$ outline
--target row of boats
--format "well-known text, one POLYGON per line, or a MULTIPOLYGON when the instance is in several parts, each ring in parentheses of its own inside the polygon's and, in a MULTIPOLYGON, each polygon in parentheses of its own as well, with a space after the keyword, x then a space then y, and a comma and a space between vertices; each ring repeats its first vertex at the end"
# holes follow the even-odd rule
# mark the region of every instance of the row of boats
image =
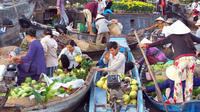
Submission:
MULTIPOLYGON (((58 111, 70 112, 77 108, 78 108, 79 104, 83 101, 88 91, 90 90, 89 108, 89 112, 144 112, 145 106, 144 102, 143 97, 146 97, 152 105, 153 105, 161 111, 166 111, 162 103, 159 102, 155 100, 150 96, 149 96, 144 92, 139 89, 137 92, 137 104, 135 105, 123 104, 121 110, 113 111, 113 110, 109 105, 107 101, 107 97, 106 90, 100 88, 96 86, 96 82, 101 79, 102 73, 103 72, 99 72, 91 70, 88 77, 85 81, 85 84, 71 95, 60 100, 51 101, 47 103, 43 104, 38 104, 34 106, 28 107, 26 107, 22 105, 5 105, 5 108, 14 109, 18 109, 19 111, 26 112, 60 112, 58 111)), ((196 100, 196 101, 185 102, 180 104, 166 104, 167 106, 167 110, 170 112, 198 112, 200 109, 200 100, 196 100)), ((128 55, 128 60, 134 63, 135 63, 135 61, 134 56, 133 56, 128 44, 126 38, 110 38, 110 41, 116 41, 122 48, 126 48, 127 50, 126 51, 128 55)), ((142 86, 144 82, 141 81, 144 72, 141 72, 141 74, 139 74, 137 66, 135 65, 133 69, 131 71, 131 77, 137 80, 138 82, 138 86, 142 86)), ((100 62, 103 58, 103 54, 102 56, 99 60, 100 62)), ((105 65, 98 65, 101 67, 107 66, 105 65)), ((4 108, 3 110, 0 111, 4 111, 4 108)))
MULTIPOLYGON (((27 107, 23 105, 5 105, 5 108, 1 110, 0 111, 8 111, 7 109, 16 111, 27 112, 58 112, 62 111, 66 112, 70 112, 77 108, 78 108, 79 105, 84 99, 89 90, 90 90, 89 108, 89 112, 112 112, 112 108, 108 106, 107 99, 106 91, 104 89, 98 88, 95 83, 99 80, 103 73, 91 70, 88 77, 85 81, 85 84, 71 95, 60 100, 57 100, 49 102, 48 103, 35 105, 36 106, 27 107)), ((138 90, 137 95, 137 105, 123 105, 121 109, 115 112, 144 112, 145 110, 145 106, 144 99, 142 98, 146 97, 150 103, 150 104, 155 106, 155 107, 161 111, 166 111, 163 104, 155 100, 150 96, 149 96, 144 92, 140 90, 138 90)), ((196 112, 200 111, 200 100, 193 100, 193 101, 181 103, 182 104, 166 104, 167 106, 167 110, 170 112, 196 112)), ((118 36, 118 38, 111 38, 110 41, 115 41, 119 43, 119 45, 127 48, 128 58, 128 60, 131 60, 135 64, 135 60, 133 54, 132 56, 131 48, 134 48, 137 43, 138 42, 128 43, 126 39, 127 38, 120 38, 124 36, 118 36)), ((140 72, 141 73, 140 75, 137 67, 138 66, 133 66, 135 67, 131 70, 132 78, 135 78, 138 82, 138 86, 142 86, 144 82, 141 81, 144 72, 140 72)), ((1 37, 1 45, 5 45, 8 40, 9 34, 11 34, 18 31, 15 30, 19 30, 19 26, 15 26, 14 28, 10 28, 7 33, 2 34, 1 37)), ((98 55, 97 54, 97 52, 101 54, 102 55, 99 61, 102 60, 104 51, 105 51, 105 48, 101 49, 97 50, 99 51, 84 51, 83 53, 87 53, 90 57, 98 55)), ((99 66, 103 67, 106 65, 101 65, 99 66)), ((87 36, 89 35, 84 35, 87 36)))

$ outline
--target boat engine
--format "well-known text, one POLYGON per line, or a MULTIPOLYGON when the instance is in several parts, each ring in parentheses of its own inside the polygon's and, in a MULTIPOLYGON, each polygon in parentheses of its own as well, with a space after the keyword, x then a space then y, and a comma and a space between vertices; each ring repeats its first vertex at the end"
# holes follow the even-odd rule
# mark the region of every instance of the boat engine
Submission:
POLYGON ((0 82, 0 111, 2 107, 3 108, 8 98, 9 94, 9 93, 11 89, 16 83, 17 70, 17 66, 13 64, 7 66, 5 71, 4 73, 2 72, 4 74, 0 74, 2 77, 3 75, 3 78, 0 82))
POLYGON ((112 110, 112 112, 120 112, 121 109, 124 104, 123 101, 123 96, 127 91, 131 91, 130 82, 130 80, 128 79, 123 79, 122 81, 119 75, 109 75, 107 79, 107 85, 108 89, 107 91, 110 97, 109 99, 109 103, 112 110))

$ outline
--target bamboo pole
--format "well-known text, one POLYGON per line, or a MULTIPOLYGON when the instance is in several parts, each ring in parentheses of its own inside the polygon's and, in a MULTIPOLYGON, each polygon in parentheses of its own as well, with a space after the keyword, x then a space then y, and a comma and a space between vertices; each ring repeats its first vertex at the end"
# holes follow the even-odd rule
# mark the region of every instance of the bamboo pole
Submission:
POLYGON ((16 7, 15 2, 16 1, 12 0, 15 12, 18 20, 19 20, 19 15, 16 7))
MULTIPOLYGON (((152 71, 151 71, 149 62, 145 54, 143 49, 140 47, 139 47, 141 51, 147 65, 148 69, 149 72, 152 78, 156 88, 157 96, 158 94, 158 99, 160 99, 165 108, 166 112, 168 112, 167 106, 166 105, 161 94, 161 92, 156 80, 155 76, 152 71)), ((141 43, 139 38, 138 37, 138 36, 135 30, 134 32, 135 36, 139 44, 141 43)))

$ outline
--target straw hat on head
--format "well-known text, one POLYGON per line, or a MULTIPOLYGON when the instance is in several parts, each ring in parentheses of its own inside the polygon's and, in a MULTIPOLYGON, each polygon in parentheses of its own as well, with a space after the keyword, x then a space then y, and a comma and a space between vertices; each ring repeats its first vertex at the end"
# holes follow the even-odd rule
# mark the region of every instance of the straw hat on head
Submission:
POLYGON ((142 44, 153 43, 151 41, 145 38, 141 41, 142 44))
POLYGON ((103 15, 99 14, 96 16, 96 20, 101 18, 105 18, 103 15))
POLYGON ((186 34, 191 32, 191 31, 184 23, 179 20, 178 20, 175 22, 171 25, 170 25, 169 29, 170 27, 170 33, 173 34, 186 34))
POLYGON ((159 17, 154 20, 156 21, 165 21, 164 18, 160 17, 159 17))
POLYGON ((166 23, 171 24, 173 23, 173 19, 172 18, 168 18, 166 22, 165 20, 166 23))
MULTIPOLYGON (((167 67, 166 72, 167 77, 171 80, 175 81, 177 78, 178 80, 177 75, 176 69, 174 65, 170 65, 172 66, 167 67)), ((183 81, 186 80, 186 75, 183 75, 181 80, 183 81)))
POLYGON ((200 18, 196 23, 195 25, 198 26, 200 26, 200 18))

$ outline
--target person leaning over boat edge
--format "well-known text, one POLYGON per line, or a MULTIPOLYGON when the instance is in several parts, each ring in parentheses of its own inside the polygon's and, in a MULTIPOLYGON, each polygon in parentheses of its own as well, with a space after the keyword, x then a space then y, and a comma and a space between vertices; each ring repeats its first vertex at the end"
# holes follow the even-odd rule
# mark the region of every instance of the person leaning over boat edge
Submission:
POLYGON ((84 8, 83 13, 87 21, 88 28, 89 34, 95 36, 96 35, 92 30, 92 19, 95 19, 97 14, 98 4, 96 1, 92 1, 94 2, 90 2, 86 4, 84 8))
POLYGON ((171 34, 164 39, 151 44, 139 44, 140 47, 145 48, 154 47, 160 45, 164 45, 170 43, 172 43, 172 45, 174 49, 174 55, 175 59, 174 60, 174 64, 176 68, 177 72, 177 77, 175 81, 174 94, 174 102, 176 103, 180 103, 184 101, 190 101, 191 99, 193 87, 193 69, 194 71, 196 56, 195 58, 196 50, 193 43, 194 42, 200 43, 200 38, 197 37, 191 34, 191 30, 182 22, 179 20, 176 21, 176 22, 171 25, 170 26, 168 29, 170 33, 171 34), (183 96, 182 91, 181 81, 181 77, 183 77, 186 76, 187 78, 186 83, 186 87, 184 92, 186 93, 188 93, 183 96))
POLYGON ((18 66, 19 75, 17 76, 18 78, 17 84, 18 84, 22 83, 25 79, 26 77, 30 77, 34 80, 38 81, 41 73, 47 74, 46 73, 46 64, 45 60, 44 51, 42 46, 39 40, 36 40, 36 30, 32 28, 29 28, 26 32, 26 38, 29 43, 29 47, 26 56, 18 57, 20 56, 12 57, 11 61, 12 60, 14 62, 21 62, 18 66))
POLYGON ((62 49, 62 50, 58 58, 59 62, 61 59, 61 62, 63 66, 65 72, 70 71, 74 68, 80 68, 79 62, 78 64, 75 60, 75 56, 79 55, 82 56, 82 54, 81 50, 76 44, 74 41, 75 40, 68 40, 66 44, 66 47, 62 49))
MULTIPOLYGON (((175 80, 176 70, 174 66, 171 66, 166 69, 166 74, 168 78, 168 79, 162 82, 163 83, 158 83, 158 85, 161 91, 165 89, 169 88, 170 88, 170 92, 169 91, 169 89, 165 91, 167 91, 167 93, 169 93, 169 97, 166 93, 166 96, 168 100, 166 101, 165 102, 169 104, 174 103, 169 101, 171 101, 170 97, 171 98, 173 99, 174 89, 174 84, 175 80)), ((142 88, 140 89, 147 92, 148 93, 155 92, 156 90, 155 85, 151 85, 152 86, 142 87, 144 86, 139 87, 142 88)), ((193 78, 193 81, 194 85, 192 86, 200 86, 200 78, 193 78)), ((181 81, 182 81, 183 91, 183 96, 184 94, 185 86, 186 78, 185 76, 181 81)))
MULTIPOLYGON (((145 51, 145 53, 149 62, 150 65, 156 64, 158 62, 164 62, 164 63, 168 61, 167 57, 165 55, 162 51, 155 47, 150 47, 152 48, 147 48, 145 51)), ((139 71, 140 71, 143 64, 145 61, 143 56, 138 62, 138 63, 140 66, 139 67, 139 71)), ((151 41, 145 38, 140 42, 143 44, 145 44, 150 43, 148 44, 153 43, 151 41)))
POLYGON ((48 28, 44 30, 43 38, 41 39, 41 43, 43 47, 45 54, 46 63, 47 69, 47 74, 49 77, 53 77, 53 74, 56 69, 57 69, 58 65, 57 51, 58 45, 57 43, 53 38, 52 30, 48 28))
POLYGON ((103 15, 98 14, 95 20, 96 22, 95 21, 96 27, 96 28, 98 32, 96 40, 96 43, 102 43, 103 36, 104 37, 105 37, 107 41, 107 43, 110 37, 108 25, 110 25, 114 23, 117 23, 117 20, 111 19, 113 20, 109 21, 106 19, 105 18, 103 15))

